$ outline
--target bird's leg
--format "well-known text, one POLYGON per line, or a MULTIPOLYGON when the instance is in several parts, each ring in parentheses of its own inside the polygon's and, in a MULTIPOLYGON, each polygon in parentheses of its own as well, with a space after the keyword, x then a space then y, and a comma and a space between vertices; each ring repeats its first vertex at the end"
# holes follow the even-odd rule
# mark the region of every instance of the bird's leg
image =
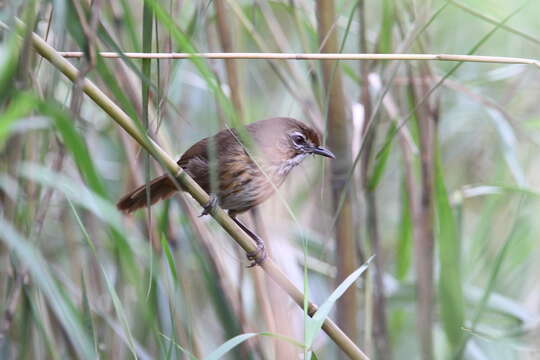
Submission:
POLYGON ((218 197, 216 194, 212 193, 211 192, 209 202, 203 208, 203 212, 198 216, 201 217, 205 215, 211 214, 211 212, 215 209, 218 204, 218 197))
POLYGON ((249 268, 253 267, 257 265, 261 265, 266 259, 267 255, 265 248, 264 242, 258 235, 254 233, 248 228, 237 218, 235 214, 231 214, 229 211, 229 214, 235 223, 255 241, 257 247, 256 250, 247 253, 247 257, 249 261, 252 261, 248 267, 249 268))

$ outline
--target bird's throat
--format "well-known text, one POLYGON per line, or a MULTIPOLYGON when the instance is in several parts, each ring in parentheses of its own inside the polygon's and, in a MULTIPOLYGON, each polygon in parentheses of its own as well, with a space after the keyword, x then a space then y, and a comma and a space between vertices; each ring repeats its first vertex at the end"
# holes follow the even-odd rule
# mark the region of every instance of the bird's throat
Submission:
POLYGON ((278 176, 282 176, 283 177, 287 175, 292 169, 301 163, 308 154, 306 153, 300 153, 289 159, 284 161, 279 164, 276 172, 278 176))

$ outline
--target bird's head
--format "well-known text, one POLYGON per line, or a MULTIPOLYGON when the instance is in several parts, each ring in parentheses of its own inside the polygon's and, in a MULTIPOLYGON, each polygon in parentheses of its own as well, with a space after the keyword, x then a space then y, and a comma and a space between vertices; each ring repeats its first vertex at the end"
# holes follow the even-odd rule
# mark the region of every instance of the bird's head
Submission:
POLYGON ((273 173, 279 176, 283 176, 288 174, 290 170, 299 164, 309 155, 319 155, 331 158, 336 158, 332 152, 321 145, 321 135, 318 130, 292 118, 274 118, 263 120, 252 124, 250 129, 256 141, 263 153, 270 166, 273 173))
POLYGON ((288 152, 292 158, 303 154, 310 155, 308 154, 319 155, 335 159, 335 157, 333 153, 327 149, 321 146, 321 136, 318 131, 298 121, 295 121, 290 124, 288 131, 286 131, 287 140, 290 151, 288 152))

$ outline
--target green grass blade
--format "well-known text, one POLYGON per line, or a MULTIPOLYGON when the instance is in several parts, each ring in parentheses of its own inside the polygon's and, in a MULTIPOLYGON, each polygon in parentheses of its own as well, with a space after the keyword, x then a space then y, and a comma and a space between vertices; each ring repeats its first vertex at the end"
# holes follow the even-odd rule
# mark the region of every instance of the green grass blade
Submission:
POLYGON ((259 333, 247 333, 236 336, 230 339, 221 345, 215 350, 210 354, 203 359, 206 360, 216 360, 220 359, 229 352, 236 347, 245 341, 250 339, 256 336, 267 336, 286 341, 298 347, 303 348, 304 346, 293 339, 287 337, 279 334, 275 334, 267 332, 263 332, 259 333))
MULTIPOLYGON (((510 245, 519 238, 519 234, 522 229, 523 225, 521 221, 520 214, 523 205, 524 197, 522 196, 519 201, 517 216, 510 233, 501 249, 497 254, 491 271, 489 276, 489 280, 475 311, 471 324, 470 332, 474 333, 478 324, 488 305, 489 300, 495 289, 496 283, 504 261, 509 253, 510 245)), ((466 342, 469 338, 469 336, 467 336, 463 344, 463 348, 465 346, 466 342)))
POLYGON ((499 112, 491 108, 486 108, 487 111, 493 122, 500 139, 501 145, 501 151, 510 171, 518 186, 522 187, 527 185, 525 174, 522 167, 519 162, 518 158, 517 149, 518 142, 516 136, 512 127, 506 118, 499 112))
POLYGON ((115 245, 122 244, 117 248, 122 252, 120 253, 127 262, 129 274, 135 279, 140 267, 139 265, 135 266, 133 254, 141 254, 140 250, 142 241, 140 237, 135 233, 128 238, 124 236, 124 230, 119 212, 113 204, 87 188, 62 175, 55 173, 48 168, 35 164, 26 163, 21 166, 20 171, 20 175, 44 185, 52 187, 58 190, 75 203, 88 210, 110 227, 112 236, 116 236, 115 245))
POLYGON ((320 307, 311 319, 309 319, 306 325, 306 339, 305 344, 306 348, 310 348, 317 334, 320 330, 324 321, 328 316, 332 308, 336 302, 345 292, 363 273, 368 267, 375 255, 373 255, 360 267, 348 276, 334 291, 320 307))
MULTIPOLYGON (((105 201, 98 201, 97 205, 101 208, 106 208, 111 206, 103 205, 110 199, 101 176, 95 166, 85 141, 75 128, 73 123, 63 109, 56 103, 52 101, 47 102, 41 101, 38 106, 38 110, 42 113, 52 118, 57 129, 60 133, 66 147, 72 154, 82 176, 91 190, 105 201)), ((130 269, 128 272, 131 276, 137 273, 137 268, 133 260, 128 241, 119 227, 112 227, 110 234, 114 246, 118 249, 122 259, 126 261, 130 269)), ((94 213, 99 217, 104 218, 98 210, 94 213)), ((118 214, 112 218, 119 219, 118 214)), ((96 205, 93 200, 92 204, 96 205)))
POLYGON ((0 238, 9 249, 12 250, 28 269, 31 276, 34 281, 35 285, 41 289, 48 300, 49 304, 64 328, 66 334, 78 355, 82 358, 87 359, 96 359, 97 355, 94 350, 93 344, 91 338, 86 332, 82 323, 80 315, 76 313, 71 305, 67 303, 63 295, 50 272, 48 264, 39 251, 20 235, 11 224, 2 218, 0 218, 0 238))
POLYGON ((203 359, 205 360, 216 360, 220 359, 231 350, 243 342, 258 335, 257 333, 245 333, 247 334, 242 334, 235 337, 227 341, 221 345, 215 350, 210 354, 203 359))
POLYGON ((136 23, 133 16, 132 11, 131 5, 128 0, 120 0, 120 1, 122 7, 123 15, 122 19, 127 30, 129 40, 131 41, 132 51, 139 52, 141 47, 136 31, 136 23))
MULTIPOLYGON (((126 334, 127 342, 128 347, 132 353, 135 359, 137 359, 137 354, 132 334, 128 323, 125 309, 120 300, 117 293, 104 268, 101 263, 98 262, 101 271, 106 283, 108 292, 111 297, 115 311, 121 322, 123 327, 126 334)), ((70 201, 70 206, 72 210, 83 235, 87 243, 90 247, 92 249, 93 255, 97 257, 97 253, 95 251, 94 242, 92 241, 86 228, 80 219, 80 217, 77 211, 70 201)))
POLYGON ((168 242, 166 236, 162 232, 161 241, 161 245, 163 250, 164 250, 169 268, 170 271, 173 277, 175 284, 179 283, 178 282, 178 277, 176 269, 176 264, 168 242))
MULTIPOLYGON (((4 103, 4 99, 10 95, 14 89, 11 85, 14 77, 15 77, 20 55, 20 49, 19 42, 17 38, 17 34, 13 32, 5 43, 0 44, 0 53, 5 55, 0 57, 0 104, 4 103)), ((5 30, 1 28, 2 34, 5 34, 5 30)))
MULTIPOLYGON (((387 140, 388 145, 379 152, 376 157, 376 160, 372 175, 371 176, 368 183, 368 189, 371 191, 375 190, 379 183, 386 168, 387 162, 392 149, 393 142, 387 140)), ((392 136, 395 129, 395 124, 391 123, 386 135, 387 139, 392 136)))
POLYGON ((438 286, 441 316, 443 328, 451 346, 455 350, 460 347, 463 339, 464 309, 464 299, 462 285, 461 268, 460 241, 457 230, 457 226, 452 208, 450 205, 446 188, 441 160, 437 156, 435 168, 435 196, 437 240, 438 240, 438 254, 440 265, 438 286))
MULTIPOLYGON (((497 25, 499 22, 499 20, 493 18, 481 12, 470 7, 465 4, 455 0, 449 0, 449 2, 455 6, 476 17, 494 25, 497 25)), ((505 30, 516 35, 533 43, 540 46, 540 39, 516 29, 513 27, 505 24, 501 27, 505 30)))
POLYGON ((92 339, 94 346, 94 351, 98 354, 98 342, 96 336, 96 332, 92 318, 92 314, 88 298, 87 287, 83 272, 81 272, 81 277, 82 299, 82 311, 83 323, 89 334, 92 339))
POLYGON ((131 330, 124 307, 106 271, 102 267, 102 273, 106 283, 107 289, 112 300, 114 309, 122 324, 127 336, 127 343, 130 350, 135 359, 137 359, 137 353, 134 342, 133 336, 131 330))
MULTIPOLYGON (((148 53, 152 51, 153 17, 152 9, 147 6, 149 5, 145 4, 143 6, 143 25, 142 30, 143 48, 143 52, 148 53)), ((143 81, 141 85, 142 94, 141 98, 142 98, 143 123, 147 131, 148 128, 148 117, 149 85, 147 82, 143 81)), ((150 79, 151 73, 151 59, 142 59, 142 72, 145 78, 150 79)))
POLYGON ((403 281, 406 277, 411 266, 413 229, 412 218, 408 194, 406 192, 407 190, 403 184, 401 187, 401 209, 399 226, 398 231, 398 235, 396 255, 396 276, 398 280, 403 281))
MULTIPOLYGON (((241 125, 235 113, 234 108, 231 102, 223 92, 218 80, 208 66, 204 60, 199 57, 191 57, 190 60, 195 66, 218 101, 230 123, 234 127, 238 127, 241 125)), ((179 46, 181 51, 193 54, 197 52, 197 50, 183 31, 178 28, 170 14, 164 9, 158 1, 154 0, 145 0, 145 4, 153 10, 156 20, 169 31, 173 38, 179 46)))
POLYGON ((12 99, 7 108, 4 112, 0 114, 0 151, 2 151, 5 141, 10 134, 11 129, 13 124, 19 119, 27 115, 35 108, 35 103, 36 99, 31 93, 23 92, 18 94, 12 99))
POLYGON ((392 34, 394 19, 394 2, 391 0, 383 0, 382 5, 383 13, 381 27, 379 35, 378 52, 381 53, 391 53, 393 49, 392 42, 392 34))
MULTIPOLYGON (((386 140, 381 149, 389 145, 387 143, 393 140, 400 128, 406 124, 412 117, 419 107, 425 103, 441 85, 455 73, 465 62, 457 62, 452 68, 441 77, 439 81, 428 90, 425 94, 403 118, 390 138, 386 140)), ((530 0, 524 3, 512 12, 481 38, 467 53, 467 55, 474 55, 482 45, 488 41, 493 35, 513 17, 523 9, 530 1, 530 0)))
POLYGON ((163 334, 160 334, 164 339, 170 342, 181 351, 188 356, 190 360, 198 360, 197 357, 192 354, 192 353, 185 349, 180 345, 172 339, 163 334))
POLYGON ((73 155, 76 163, 83 177, 91 189, 102 197, 107 198, 107 192, 99 174, 96 169, 85 142, 73 125, 68 115, 58 105, 51 102, 40 102, 38 108, 40 112, 51 117, 55 124, 56 128, 62 136, 63 141, 66 147, 73 155))
POLYGON ((57 173, 46 167, 41 165, 30 163, 23 163, 20 168, 20 175, 27 179, 34 181, 43 185, 52 187, 59 191, 76 204, 88 210, 105 223, 118 231, 123 231, 120 215, 114 206, 108 201, 88 188, 61 174, 57 173))
MULTIPOLYGON (((111 71, 98 52, 97 51, 96 56, 95 70, 98 73, 110 92, 111 92, 124 111, 126 111, 129 116, 137 122, 138 119, 136 110, 134 105, 128 98, 122 89, 119 84, 118 77, 114 75, 114 71, 111 71)), ((86 47, 86 39, 83 35, 83 32, 79 21, 66 21, 66 29, 81 49, 86 47)), ((102 26, 98 26, 97 34, 99 35, 100 40, 112 47, 114 51, 123 52, 122 47, 118 46, 105 30, 102 26)), ((66 9, 68 18, 78 19, 78 17, 71 1, 68 1, 66 9)), ((126 61, 128 66, 138 74, 140 73, 139 69, 131 61, 123 60, 126 61)), ((81 3, 84 8, 85 4, 81 3)))

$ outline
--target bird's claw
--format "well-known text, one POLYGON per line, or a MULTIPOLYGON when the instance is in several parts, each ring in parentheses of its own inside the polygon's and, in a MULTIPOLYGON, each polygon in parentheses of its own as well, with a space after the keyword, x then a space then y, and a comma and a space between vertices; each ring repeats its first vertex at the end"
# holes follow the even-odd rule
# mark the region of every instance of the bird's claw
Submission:
POLYGON ((248 228, 237 218, 235 214, 230 212, 229 210, 229 214, 234 222, 256 243, 256 249, 253 251, 247 253, 247 258, 251 263, 246 267, 251 268, 257 265, 262 265, 267 257, 267 253, 265 249, 264 242, 258 235, 254 233, 248 228))
POLYGON ((208 204, 206 204, 203 208, 203 210, 199 216, 200 217, 211 214, 218 204, 218 198, 216 195, 212 194, 211 193, 210 198, 208 204))
POLYGON ((263 263, 266 259, 268 255, 265 249, 264 242, 257 242, 257 246, 256 250, 247 253, 247 259, 251 262, 247 267, 247 268, 251 268, 256 266, 257 265, 262 265, 263 263))

